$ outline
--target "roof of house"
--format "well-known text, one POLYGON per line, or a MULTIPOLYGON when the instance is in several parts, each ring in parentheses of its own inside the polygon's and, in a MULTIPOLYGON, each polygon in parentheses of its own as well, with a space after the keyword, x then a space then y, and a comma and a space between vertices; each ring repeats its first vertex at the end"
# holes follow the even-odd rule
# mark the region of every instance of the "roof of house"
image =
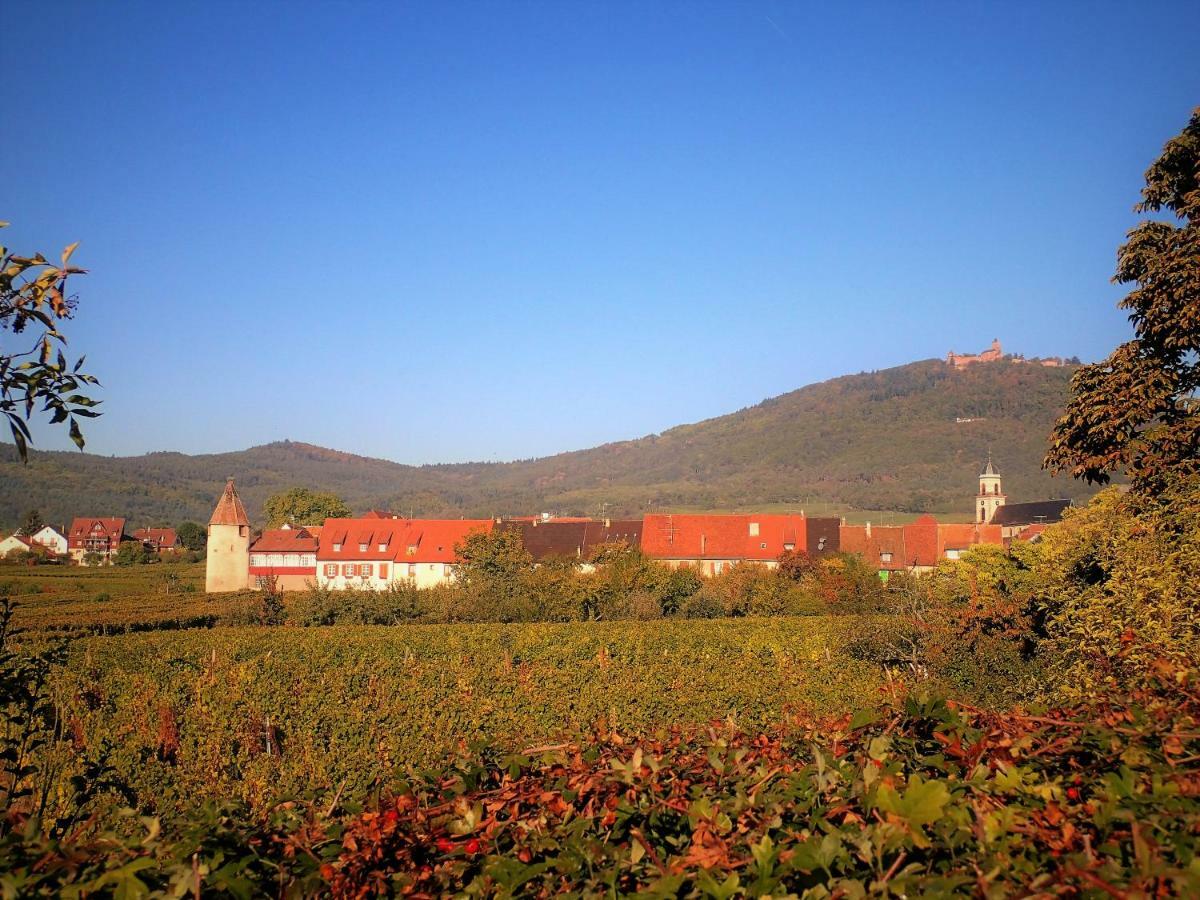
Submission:
POLYGON ((1060 521, 1063 513, 1073 503, 1069 498, 1031 502, 1007 504, 998 507, 991 520, 991 524, 1012 526, 1039 523, 1051 523, 1060 521))
POLYGON ((47 531, 48 531, 57 536, 65 539, 66 535, 63 534, 62 531, 51 525, 45 525, 32 536, 35 538, 47 531))
POLYGON ((119 542, 124 533, 125 519, 120 517, 101 517, 97 518, 77 517, 72 522, 69 531, 69 540, 73 543, 81 541, 94 535, 107 538, 111 541, 119 542))
POLYGON ((232 477, 227 483, 209 521, 209 525, 228 525, 249 526, 249 520, 241 501, 235 489, 232 477))
POLYGON ((177 536, 174 528, 143 528, 133 531, 133 537, 144 542, 152 542, 161 547, 173 547, 177 542, 177 536))
POLYGON ((663 559, 748 559, 766 561, 777 559, 789 545, 794 549, 804 550, 806 546, 806 519, 799 515, 755 515, 652 514, 645 517, 641 536, 642 548, 648 556, 663 559))
POLYGON ((495 523, 490 519, 475 520, 383 519, 365 517, 356 519, 327 519, 322 530, 318 555, 322 561, 345 560, 349 561, 394 560, 398 562, 455 562, 455 546, 472 533, 490 531, 495 523))
POLYGON ((315 553, 318 548, 318 539, 308 528, 272 529, 264 530, 262 534, 250 547, 250 552, 264 553, 270 552, 315 553))
POLYGON ((1029 542, 1035 542, 1039 541, 1047 526, 1039 523, 1040 524, 1032 524, 1026 527, 1014 537, 1018 540, 1029 542))
POLYGON ((503 520, 496 525, 497 530, 520 532, 525 547, 535 561, 556 557, 579 559, 588 557, 598 545, 623 541, 634 547, 640 546, 643 520, 611 520, 607 522, 584 519, 555 520, 541 521, 522 518, 518 520, 503 520))
POLYGON ((1 540, 0 543, 5 543, 10 540, 13 540, 19 542, 27 548, 32 549, 34 543, 31 538, 25 535, 17 533, 15 533, 1 540))

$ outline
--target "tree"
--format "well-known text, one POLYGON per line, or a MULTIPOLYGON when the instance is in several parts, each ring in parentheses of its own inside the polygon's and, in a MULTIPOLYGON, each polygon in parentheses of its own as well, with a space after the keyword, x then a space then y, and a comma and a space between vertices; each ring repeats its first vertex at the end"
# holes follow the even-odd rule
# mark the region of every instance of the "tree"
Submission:
POLYGON ((205 550, 207 538, 206 529, 198 523, 188 521, 179 525, 175 532, 183 548, 192 551, 205 550))
POLYGON ((274 494, 264 503, 264 515, 267 528, 276 528, 286 523, 302 525, 316 525, 321 523, 327 518, 348 517, 352 512, 342 499, 332 492, 315 492, 303 487, 294 487, 289 490, 274 494))
POLYGON ((22 522, 19 533, 30 538, 45 526, 39 511, 36 509, 29 509, 22 516, 22 522))
POLYGON ((1147 169, 1141 202, 1134 207, 1138 213, 1171 212, 1177 221, 1146 220, 1133 229, 1119 250, 1115 283, 1136 285, 1119 305, 1129 311, 1135 337, 1099 363, 1081 367, 1072 378, 1072 396, 1065 411, 1055 425, 1044 467, 1095 483, 1106 483, 1114 471, 1126 470, 1136 491, 1153 494, 1161 489, 1168 472, 1196 472, 1200 461, 1200 403, 1194 395, 1200 386, 1200 111, 1198 107, 1181 133, 1167 142, 1160 157, 1147 169))
POLYGON ((149 563, 157 558, 155 554, 139 541, 122 541, 113 557, 114 564, 120 566, 126 566, 149 563))
POLYGON ((84 356, 71 365, 62 352, 67 340, 59 329, 59 323, 73 315, 77 300, 67 292, 68 278, 86 271, 68 264, 78 243, 69 246, 61 253, 61 265, 54 265, 39 253, 29 257, 16 255, 0 244, 0 338, 7 338, 8 346, 0 346, 0 411, 7 420, 21 460, 27 462, 28 444, 33 442, 28 423, 39 403, 43 412, 49 413, 51 425, 67 422, 71 439, 81 449, 86 445, 76 417, 91 418, 101 414, 93 408, 99 403, 79 393, 83 386, 99 384, 95 377, 81 372, 84 356), (37 334, 30 346, 26 332, 30 328, 37 334))

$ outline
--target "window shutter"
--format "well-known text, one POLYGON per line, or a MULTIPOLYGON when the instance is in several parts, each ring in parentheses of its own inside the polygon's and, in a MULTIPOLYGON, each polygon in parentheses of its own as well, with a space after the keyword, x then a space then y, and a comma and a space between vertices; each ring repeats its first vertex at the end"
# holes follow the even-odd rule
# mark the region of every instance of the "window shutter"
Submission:
POLYGON ((385 580, 388 576, 388 564, 384 563, 379 564, 379 577, 385 580))

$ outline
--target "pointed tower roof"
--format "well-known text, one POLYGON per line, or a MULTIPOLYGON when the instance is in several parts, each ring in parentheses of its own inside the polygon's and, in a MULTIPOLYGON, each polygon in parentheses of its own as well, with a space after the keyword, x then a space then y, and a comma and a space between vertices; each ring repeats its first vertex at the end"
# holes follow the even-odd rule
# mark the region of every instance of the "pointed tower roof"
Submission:
POLYGON ((208 525, 230 525, 249 526, 249 521, 243 505, 235 490, 233 478, 229 478, 208 525))

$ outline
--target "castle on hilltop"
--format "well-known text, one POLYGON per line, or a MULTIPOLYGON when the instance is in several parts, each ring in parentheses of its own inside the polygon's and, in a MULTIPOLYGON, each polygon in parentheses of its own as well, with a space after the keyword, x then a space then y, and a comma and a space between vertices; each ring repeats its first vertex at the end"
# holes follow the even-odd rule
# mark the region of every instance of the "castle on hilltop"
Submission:
POLYGON ((1004 355, 999 339, 993 339, 988 349, 978 354, 958 354, 953 351, 948 352, 946 362, 957 370, 961 370, 973 364, 1000 361, 1006 359, 1013 362, 1024 363, 1049 367, 1062 367, 1066 365, 1066 361, 1059 357, 1028 359, 1021 355, 1004 355))

